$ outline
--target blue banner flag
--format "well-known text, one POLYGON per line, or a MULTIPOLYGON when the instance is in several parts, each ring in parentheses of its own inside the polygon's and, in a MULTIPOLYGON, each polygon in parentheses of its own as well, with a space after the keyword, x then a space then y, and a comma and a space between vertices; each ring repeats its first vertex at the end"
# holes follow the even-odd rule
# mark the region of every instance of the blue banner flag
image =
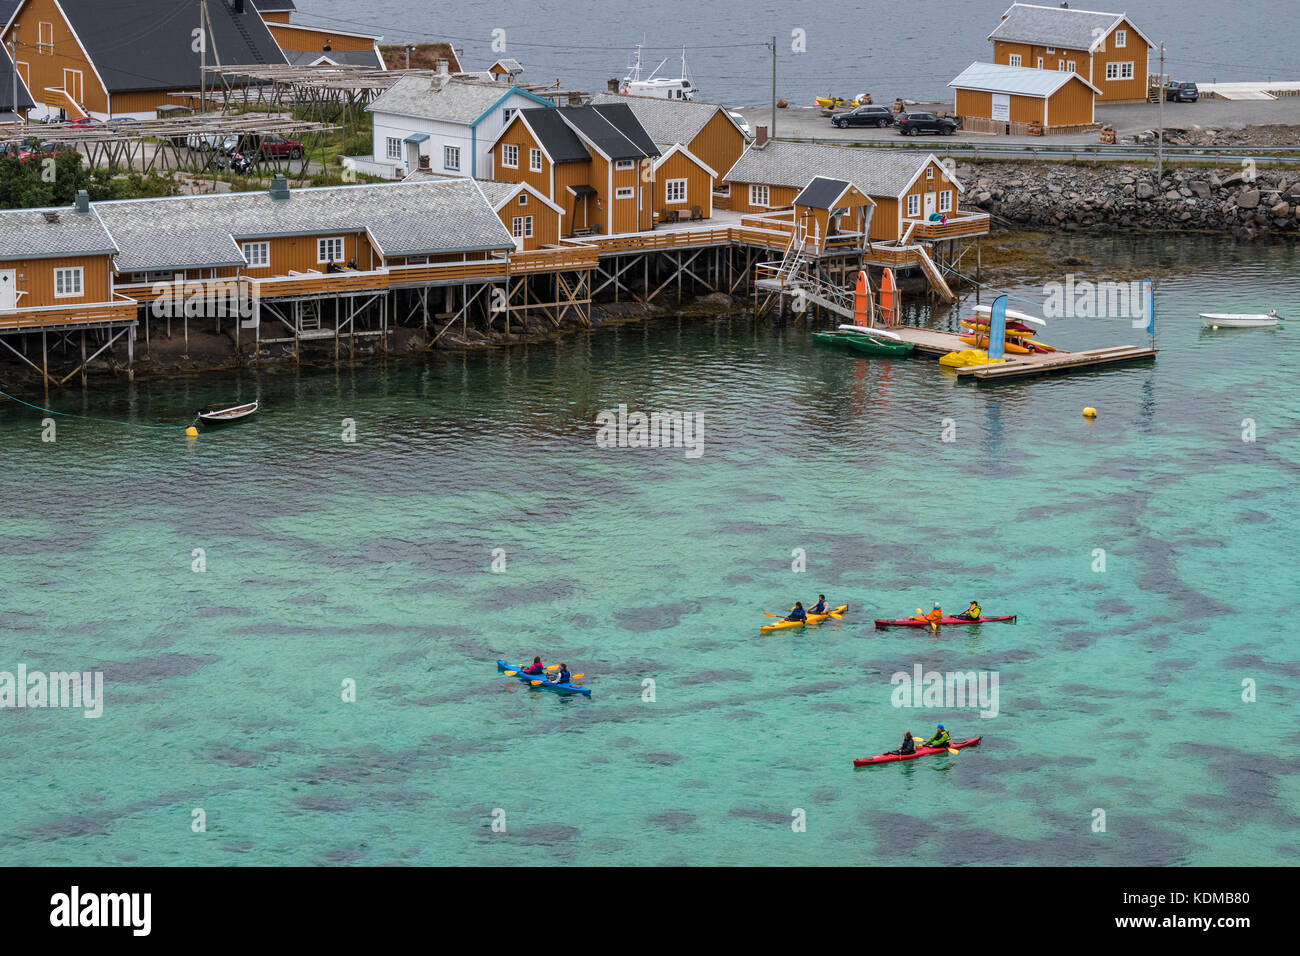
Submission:
POLYGON ((1143 299, 1145 314, 1147 320, 1146 331, 1154 337, 1155 327, 1155 312, 1154 289, 1154 281, 1150 278, 1143 280, 1143 299))
POLYGON ((999 359, 1004 357, 1004 344, 1006 321, 1007 295, 1001 295, 993 302, 989 319, 989 334, 988 355, 990 359, 999 359))

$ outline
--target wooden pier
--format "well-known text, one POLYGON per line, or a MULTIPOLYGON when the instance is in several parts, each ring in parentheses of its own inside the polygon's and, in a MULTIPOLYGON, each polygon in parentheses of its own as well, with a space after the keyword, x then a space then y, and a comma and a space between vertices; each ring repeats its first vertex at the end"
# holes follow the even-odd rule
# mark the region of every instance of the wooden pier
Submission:
MULTIPOLYGON (((987 365, 961 367, 954 369, 959 378, 977 382, 1000 381, 1155 358, 1158 349, 1146 346, 1118 346, 1072 352, 1063 350, 1047 353, 1034 353, 1026 355, 1008 355, 1006 362, 987 365)), ((969 343, 962 342, 957 333, 900 326, 896 326, 889 330, 904 340, 913 344, 916 352, 936 356, 971 348, 969 343)))

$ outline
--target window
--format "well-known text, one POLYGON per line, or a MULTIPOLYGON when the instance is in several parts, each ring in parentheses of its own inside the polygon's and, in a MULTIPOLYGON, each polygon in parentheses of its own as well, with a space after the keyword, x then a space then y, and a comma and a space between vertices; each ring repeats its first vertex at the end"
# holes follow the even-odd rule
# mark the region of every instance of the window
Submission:
POLYGON ((55 297, 78 297, 83 295, 83 267, 68 268, 54 269, 55 297))
POLYGON ((512 221, 512 233, 515 238, 531 238, 533 235, 533 223, 534 221, 532 216, 524 216, 522 217, 514 217, 512 221))
POLYGON ((1044 58, 1040 56, 1041 57, 1037 57, 1036 65, 1038 69, 1044 69, 1044 58))
POLYGON ((444 169, 456 171, 460 170, 460 163, 461 151, 459 147, 448 146, 444 146, 444 169))
POLYGON ((907 215, 910 217, 915 217, 920 215, 921 207, 921 197, 916 194, 912 194, 907 197, 907 215))
POLYGON ((542 172, 542 151, 537 148, 531 148, 529 154, 529 162, 530 170, 534 172, 542 172))
POLYGON ((527 205, 528 201, 528 193, 520 193, 518 200, 518 204, 522 206, 527 205))
POLYGON ((751 184, 749 201, 750 205, 757 206, 769 206, 769 187, 765 185, 761 185, 751 184))
POLYGON ((1112 62, 1106 64, 1106 73, 1105 77, 1107 81, 1126 80, 1131 80, 1134 76, 1134 65, 1132 61, 1125 62, 1112 62))
POLYGON ((933 179, 934 175, 934 166, 927 166, 926 175, 926 179, 933 179))
POLYGON ((615 164, 615 170, 629 170, 635 168, 635 162, 632 160, 618 160, 615 164))
POLYGON ((1050 54, 1054 54, 1056 51, 1054 47, 1045 47, 1045 53, 1050 54))
POLYGON ((687 203, 687 179, 668 179, 665 184, 666 190, 666 202, 672 204, 683 203, 687 203))
POLYGON ((38 52, 49 55, 53 55, 53 26, 52 22, 38 22, 38 52))
POLYGON ((502 115, 503 126, 508 125, 513 115, 517 112, 517 108, 503 108, 502 115))
POLYGON ((1076 67, 1076 61, 1067 61, 1068 72, 1077 72, 1076 67))
POLYGON ((1022 64, 1022 57, 1018 54, 1011 54, 1009 57, 1009 65, 1013 67, 1020 67, 1022 64))
POLYGON ((938 210, 942 213, 946 213, 952 210, 952 190, 944 190, 939 192, 939 201, 938 210))
POLYGON ((325 264, 342 260, 344 256, 344 241, 342 237, 318 238, 318 263, 325 264))
POLYGON ((1124 48, 1126 45, 1126 30, 1117 30, 1115 33, 1115 48, 1124 48))
POLYGON ((518 169, 519 146, 515 145, 507 144, 502 146, 502 165, 507 168, 518 169))
POLYGON ((269 267, 269 242, 251 242, 243 244, 243 254, 248 266, 252 268, 262 268, 269 267))
POLYGON ((730 197, 731 187, 729 183, 725 183, 721 184, 715 184, 713 188, 713 195, 721 197, 730 197))
POLYGON ((1057 67, 1058 71, 1065 71, 1065 60, 1058 60, 1058 65, 1057 67))
POLYGON ((630 199, 634 197, 635 188, 628 187, 616 188, 615 195, 615 199, 630 199))
POLYGON ((402 156, 402 140, 397 137, 386 137, 386 158, 392 160, 401 160, 402 156))

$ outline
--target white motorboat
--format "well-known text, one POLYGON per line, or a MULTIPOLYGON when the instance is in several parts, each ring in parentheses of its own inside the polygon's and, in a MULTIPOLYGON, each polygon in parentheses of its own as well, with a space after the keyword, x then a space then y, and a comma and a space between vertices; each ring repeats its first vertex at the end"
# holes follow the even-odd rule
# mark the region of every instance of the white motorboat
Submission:
POLYGON ((642 70, 641 55, 642 46, 638 44, 636 48, 636 58, 628 74, 619 86, 619 93, 626 95, 647 96, 669 99, 692 100, 698 91, 688 73, 686 67, 686 52, 683 47, 681 58, 681 76, 673 78, 655 76, 668 60, 666 57, 644 80, 641 75, 642 70))
POLYGON ((1220 313, 1200 313, 1203 326, 1214 329, 1223 328, 1255 328, 1276 326, 1282 318, 1273 309, 1266 314, 1220 313))

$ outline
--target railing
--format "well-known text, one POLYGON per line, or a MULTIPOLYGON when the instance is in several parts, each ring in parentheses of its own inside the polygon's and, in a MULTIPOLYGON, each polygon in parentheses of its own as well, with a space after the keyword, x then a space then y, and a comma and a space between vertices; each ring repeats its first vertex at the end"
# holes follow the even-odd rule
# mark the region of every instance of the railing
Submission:
POLYGON ((917 246, 904 246, 873 244, 865 250, 864 257, 866 261, 872 264, 902 267, 918 265, 920 261, 917 246))
POLYGON ((389 287, 389 269, 362 271, 346 271, 335 273, 310 273, 301 275, 279 276, 267 278, 244 277, 260 298, 273 298, 304 295, 385 290, 389 287))
POLYGON ((66 325, 87 324, 115 321, 133 321, 137 319, 138 303, 128 296, 115 293, 113 302, 31 308, 0 312, 0 328, 35 328, 66 325))
POLYGON ((418 285, 428 283, 460 281, 464 280, 502 278, 508 273, 507 264, 505 258, 483 260, 475 260, 463 262, 440 263, 389 267, 390 285, 407 284, 418 285))
POLYGON ((915 237, 933 240, 988 233, 990 218, 987 213, 977 213, 963 212, 954 214, 947 214, 947 222, 911 219, 907 219, 909 232, 904 234, 903 243, 907 242, 909 238, 915 237))
POLYGON ((599 262, 599 250, 584 245, 553 249, 544 249, 512 253, 509 258, 509 270, 511 274, 529 273, 562 270, 579 270, 596 268, 599 262))

